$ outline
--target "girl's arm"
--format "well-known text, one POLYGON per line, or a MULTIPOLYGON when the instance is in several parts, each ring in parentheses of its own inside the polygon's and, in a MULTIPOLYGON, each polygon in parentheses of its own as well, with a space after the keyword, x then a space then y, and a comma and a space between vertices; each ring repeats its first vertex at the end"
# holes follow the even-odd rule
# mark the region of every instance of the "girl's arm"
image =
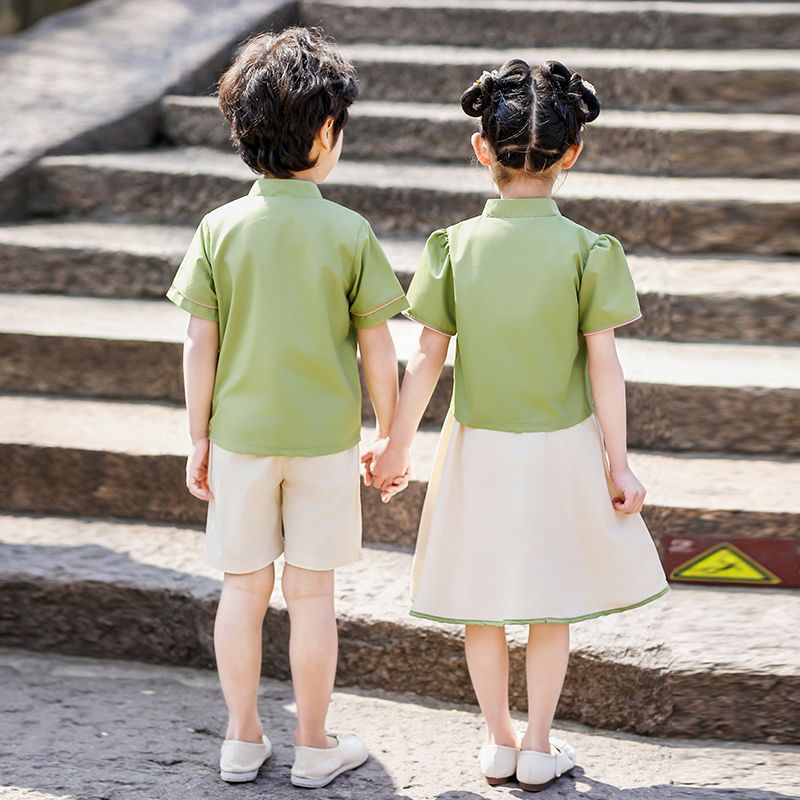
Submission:
POLYGON ((417 349, 408 363, 405 372, 397 412, 387 438, 375 446, 370 453, 371 458, 368 467, 368 474, 373 484, 382 491, 382 496, 385 502, 401 488, 396 484, 397 479, 408 473, 410 447, 425 410, 430 400, 444 365, 450 340, 449 336, 426 326, 421 332, 417 349))
POLYGON ((208 484, 208 463, 209 447, 208 430, 218 357, 219 323, 191 315, 184 345, 183 358, 185 397, 189 418, 190 433, 193 449, 187 463, 186 485, 192 495, 206 501, 213 499, 208 484))
POLYGON ((612 481, 621 492, 625 500, 617 498, 612 502, 618 511, 631 514, 641 511, 646 491, 628 465, 625 383, 623 373, 616 350, 614 329, 587 335, 588 369, 596 414, 602 430, 609 462, 612 481))
POLYGON ((397 406, 399 393, 397 358, 393 340, 389 331, 388 324, 384 322, 377 326, 357 329, 357 338, 361 356, 361 361, 366 384, 376 417, 377 437, 381 439, 387 436, 392 423, 397 406))

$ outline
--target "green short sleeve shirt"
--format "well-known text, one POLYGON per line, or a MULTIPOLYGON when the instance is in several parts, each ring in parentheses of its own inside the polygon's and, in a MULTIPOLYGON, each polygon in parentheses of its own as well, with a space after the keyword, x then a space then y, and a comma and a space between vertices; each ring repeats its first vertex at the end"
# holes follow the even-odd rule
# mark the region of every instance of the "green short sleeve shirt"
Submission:
POLYGON ((623 325, 641 316, 634 284, 622 246, 615 238, 593 232, 562 216, 552 198, 489 199, 481 216, 432 233, 409 289, 407 316, 444 333, 457 336, 454 397, 456 418, 465 426, 515 432, 555 430, 577 424, 590 415, 593 407, 587 372, 586 335, 623 325))
POLYGON ((227 450, 262 455, 319 455, 346 450, 360 440, 361 398, 355 329, 379 325, 408 307, 400 285, 369 224, 359 214, 322 198, 319 188, 309 181, 259 178, 248 195, 216 209, 203 218, 167 294, 170 300, 193 315, 219 323, 220 342, 209 438, 227 450))

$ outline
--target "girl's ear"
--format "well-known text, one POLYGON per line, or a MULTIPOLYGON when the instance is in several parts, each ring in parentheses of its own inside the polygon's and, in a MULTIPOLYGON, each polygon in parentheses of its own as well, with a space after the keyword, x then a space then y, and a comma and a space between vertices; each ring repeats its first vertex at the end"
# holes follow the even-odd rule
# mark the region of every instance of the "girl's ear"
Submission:
POLYGON ((570 169, 577 161, 583 149, 583 141, 579 144, 574 144, 567 148, 564 154, 560 160, 561 169, 570 169))
POLYGON ((478 132, 472 133, 471 142, 476 158, 481 165, 488 167, 492 162, 493 158, 493 154, 488 142, 484 136, 478 132))

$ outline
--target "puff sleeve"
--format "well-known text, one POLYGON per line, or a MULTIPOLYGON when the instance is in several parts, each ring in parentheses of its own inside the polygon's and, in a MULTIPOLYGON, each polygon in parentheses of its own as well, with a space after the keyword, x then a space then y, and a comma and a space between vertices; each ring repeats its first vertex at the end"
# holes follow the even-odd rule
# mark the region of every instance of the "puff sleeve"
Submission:
POLYGON ((602 234, 591 248, 582 273, 579 291, 579 322, 581 331, 585 334, 597 333, 632 322, 640 317, 641 313, 633 280, 623 248, 616 238, 602 234))
POLYGON ((410 303, 406 316, 426 326, 450 336, 457 334, 454 281, 447 234, 445 229, 433 232, 427 241, 419 264, 408 291, 408 299, 410 303))
POLYGON ((219 317, 217 299, 211 262, 208 255, 209 251, 208 232, 204 219, 197 229, 190 245, 178 269, 172 284, 166 295, 171 301, 184 310, 194 315, 210 321, 218 321, 219 317))
POLYGON ((366 328, 378 325, 388 320, 408 307, 404 292, 393 270, 370 225, 365 221, 358 237, 354 259, 354 279, 349 296, 351 322, 357 328, 366 328))

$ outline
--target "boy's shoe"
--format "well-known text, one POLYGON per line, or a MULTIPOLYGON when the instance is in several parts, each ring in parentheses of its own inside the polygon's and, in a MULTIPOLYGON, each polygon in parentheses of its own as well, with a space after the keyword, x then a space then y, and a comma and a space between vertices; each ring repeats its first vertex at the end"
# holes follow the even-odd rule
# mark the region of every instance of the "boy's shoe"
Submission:
POLYGON ((271 754, 272 748, 270 741, 267 736, 263 734, 261 743, 227 740, 223 742, 220 755, 220 776, 224 781, 234 783, 251 781, 256 778, 259 769, 271 754))
POLYGON ((345 771, 354 769, 365 763, 369 756, 365 743, 356 736, 329 735, 328 739, 336 741, 336 746, 329 748, 316 748, 301 746, 295 746, 295 757, 291 772, 291 783, 297 787, 315 788, 324 787, 345 771))
POLYGON ((481 771, 489 785, 500 785, 514 780, 516 771, 519 752, 518 748, 487 743, 480 748, 479 759, 481 771))
POLYGON ((554 782, 558 777, 572 769, 576 763, 576 754, 574 748, 564 742, 557 740, 551 740, 551 754, 534 751, 520 751, 517 763, 516 775, 520 787, 525 790, 533 792, 542 790, 554 782))

